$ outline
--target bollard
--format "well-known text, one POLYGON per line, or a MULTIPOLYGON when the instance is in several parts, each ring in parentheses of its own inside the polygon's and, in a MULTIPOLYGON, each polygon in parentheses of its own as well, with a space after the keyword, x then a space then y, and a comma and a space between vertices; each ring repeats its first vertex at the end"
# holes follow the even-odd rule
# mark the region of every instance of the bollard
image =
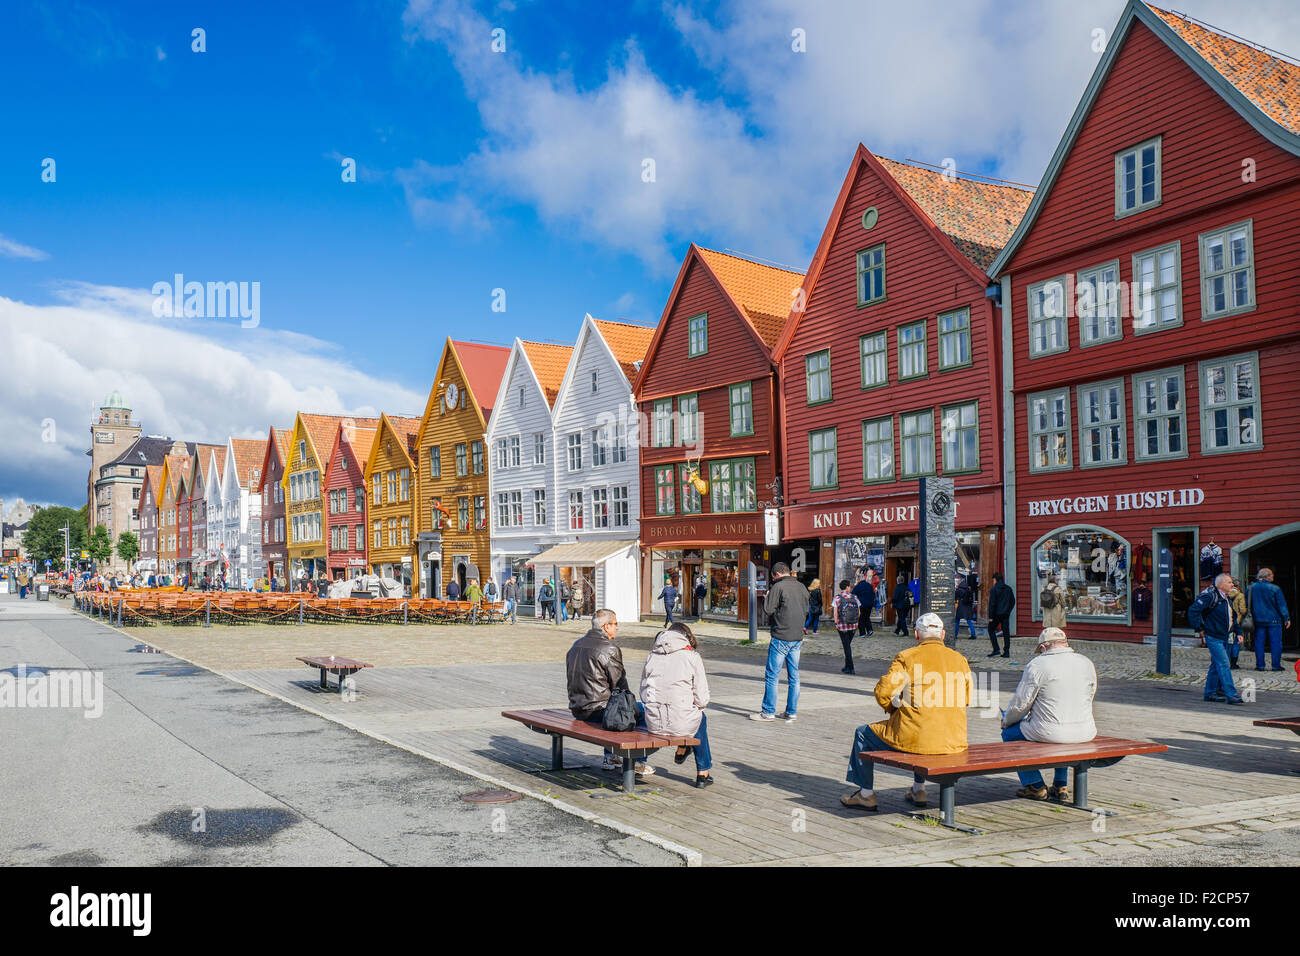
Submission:
POLYGON ((403 603, 403 626, 406 626, 408 622, 408 606, 409 602, 405 601, 403 603))
POLYGON ((210 599, 205 599, 205 627, 210 627, 210 599))
POLYGON ((117 623, 118 628, 122 626, 123 618, 123 612, 124 598, 119 598, 118 604, 117 623))
POLYGON ((300 609, 299 620, 298 624, 301 625, 303 624, 304 600, 300 598, 300 609))

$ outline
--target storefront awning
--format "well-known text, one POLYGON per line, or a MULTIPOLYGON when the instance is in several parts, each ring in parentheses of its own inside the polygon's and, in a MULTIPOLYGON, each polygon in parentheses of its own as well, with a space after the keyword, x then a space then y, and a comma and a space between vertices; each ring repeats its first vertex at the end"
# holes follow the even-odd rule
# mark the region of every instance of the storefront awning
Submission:
POLYGON ((593 566, 636 544, 636 539, 604 540, 573 542, 554 546, 540 553, 529 562, 536 566, 545 566, 552 565, 564 567, 593 566))

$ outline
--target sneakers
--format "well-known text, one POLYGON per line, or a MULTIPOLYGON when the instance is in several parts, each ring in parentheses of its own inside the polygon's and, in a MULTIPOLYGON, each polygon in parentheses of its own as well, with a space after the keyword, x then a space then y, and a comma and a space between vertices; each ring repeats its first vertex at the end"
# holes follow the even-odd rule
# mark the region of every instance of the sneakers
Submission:
POLYGON ((928 806, 927 798, 924 791, 917 793, 910 789, 905 792, 904 797, 906 802, 918 808, 924 808, 928 806))
POLYGON ((1245 703, 1244 699, 1240 696, 1235 696, 1237 697, 1227 698, 1226 702, 1231 705, 1240 705, 1245 703))
POLYGON ((1226 696, 1221 693, 1217 693, 1217 694, 1206 696, 1202 699, 1206 702, 1222 703, 1226 701, 1226 696))
POLYGON ((622 762, 619 758, 608 755, 605 755, 600 769, 605 772, 621 771, 622 767, 622 762))
POLYGON ((1045 801, 1050 797, 1046 786, 1041 785, 1028 786, 1018 789, 1016 793, 1017 797, 1038 801, 1045 801))
POLYGON ((1052 800, 1063 803, 1069 802, 1070 796, 1068 786, 1063 785, 1059 786, 1053 785, 1048 790, 1048 797, 1052 800))
POLYGON ((758 713, 753 713, 749 715, 749 720, 762 721, 771 721, 776 719, 776 715, 767 713, 760 712, 758 713))
POLYGON ((867 797, 862 795, 860 791, 854 791, 853 793, 841 796, 840 801, 843 806, 857 808, 871 812, 878 812, 878 805, 874 795, 867 797))
POLYGON ((797 715, 783 712, 776 717, 792 724, 796 719, 797 715))

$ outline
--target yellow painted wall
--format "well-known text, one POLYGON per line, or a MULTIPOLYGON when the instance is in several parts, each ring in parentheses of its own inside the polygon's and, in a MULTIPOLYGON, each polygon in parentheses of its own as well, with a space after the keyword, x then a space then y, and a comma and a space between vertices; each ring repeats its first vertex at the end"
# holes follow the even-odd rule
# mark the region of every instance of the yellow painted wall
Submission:
MULTIPOLYGON (((296 417, 293 434, 290 441, 288 458, 281 482, 285 492, 286 547, 290 570, 293 561, 301 559, 325 559, 327 554, 327 530, 324 511, 324 487, 327 462, 319 457, 300 415, 296 417), (296 501, 291 500, 292 476, 314 471, 320 473, 314 497, 296 501), (319 534, 311 539, 297 540, 294 533, 294 517, 313 514, 319 517, 319 534)), ((291 572, 293 582, 297 581, 296 572, 291 572)), ((328 455, 330 450, 326 448, 321 454, 328 455)))
POLYGON ((367 500, 366 521, 367 559, 371 567, 384 564, 402 565, 403 557, 410 557, 412 594, 418 594, 419 568, 416 556, 416 505, 418 498, 418 477, 416 463, 407 453, 406 439, 392 428, 388 418, 383 416, 364 473, 367 500), (401 471, 409 469, 406 498, 402 498, 401 471), (375 545, 375 527, 377 521, 380 529, 379 546, 375 545), (402 520, 406 521, 406 544, 402 541, 402 520), (393 532, 395 544, 390 544, 390 521, 393 532), (380 478, 377 498, 374 477, 380 478))

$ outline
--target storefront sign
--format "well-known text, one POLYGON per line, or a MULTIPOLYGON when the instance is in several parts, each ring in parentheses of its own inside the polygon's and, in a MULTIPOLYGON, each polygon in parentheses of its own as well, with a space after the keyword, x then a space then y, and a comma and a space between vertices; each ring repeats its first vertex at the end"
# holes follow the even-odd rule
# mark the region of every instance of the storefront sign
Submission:
MULTIPOLYGON (((1123 511, 1195 506, 1204 503, 1204 493, 1201 487, 1155 491, 1143 491, 1115 494, 1113 511, 1123 511)), ((1111 511, 1111 495, 1088 495, 1041 500, 1027 501, 1027 516, 1085 514, 1111 511)))
POLYGON ((757 540, 763 535, 763 521, 757 518, 741 519, 711 518, 706 516, 695 520, 664 523, 642 522, 642 538, 648 542, 672 540, 727 541, 748 542, 757 540))
POLYGON ((347 567, 366 567, 366 562, 364 558, 356 557, 351 557, 347 559, 347 567))
MULTIPOLYGON (((835 507, 814 505, 787 507, 784 514, 786 540, 817 536, 837 538, 876 534, 909 532, 917 529, 919 517, 915 499, 909 496, 878 504, 868 499, 835 507)), ((972 528, 1001 524, 1001 492, 993 488, 965 494, 959 487, 950 503, 955 510, 957 527, 972 528)))

